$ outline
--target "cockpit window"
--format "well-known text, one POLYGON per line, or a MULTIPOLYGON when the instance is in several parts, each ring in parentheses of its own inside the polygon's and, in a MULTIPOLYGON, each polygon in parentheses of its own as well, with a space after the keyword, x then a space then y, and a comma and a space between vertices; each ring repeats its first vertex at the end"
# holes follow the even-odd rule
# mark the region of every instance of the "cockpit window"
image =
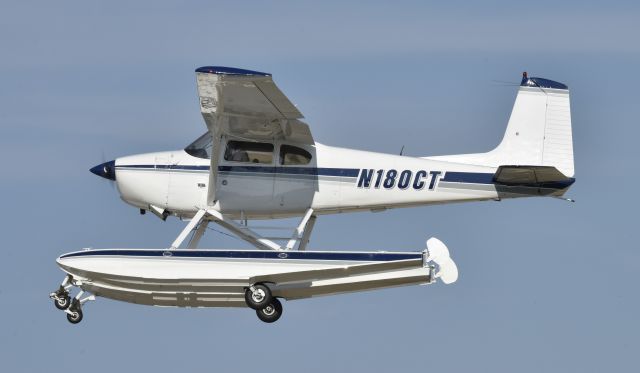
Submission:
POLYGON ((213 139, 209 132, 206 132, 192 143, 184 149, 189 155, 200 158, 206 159, 210 159, 212 154, 213 145, 212 144, 213 139))
POLYGON ((251 163, 268 164, 272 164, 273 157, 274 145, 269 143, 250 142, 230 140, 227 144, 227 147, 225 151, 224 159, 228 161, 251 163))
POLYGON ((312 156, 309 152, 301 148, 289 145, 281 145, 280 150, 280 165, 304 165, 308 164, 311 160, 312 156))

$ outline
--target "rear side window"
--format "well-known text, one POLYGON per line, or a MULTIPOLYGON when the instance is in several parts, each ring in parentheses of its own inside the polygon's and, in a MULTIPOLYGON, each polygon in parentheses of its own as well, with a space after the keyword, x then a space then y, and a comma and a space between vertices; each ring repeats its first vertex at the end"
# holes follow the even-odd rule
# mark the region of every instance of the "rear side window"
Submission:
POLYGON ((228 161, 249 163, 268 164, 272 163, 273 159, 274 145, 269 143, 235 141, 228 141, 225 152, 224 159, 228 161))
POLYGON ((301 148, 289 145, 281 145, 280 150, 280 165, 304 165, 308 164, 311 160, 312 156, 309 152, 301 148))

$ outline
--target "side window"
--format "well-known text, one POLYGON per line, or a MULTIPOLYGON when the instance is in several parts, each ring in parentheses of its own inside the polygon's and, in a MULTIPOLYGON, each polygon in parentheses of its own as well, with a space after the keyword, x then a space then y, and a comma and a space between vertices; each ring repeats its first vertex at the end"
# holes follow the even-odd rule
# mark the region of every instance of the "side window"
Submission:
POLYGON ((227 146, 225 152, 224 159, 228 161, 251 163, 268 164, 272 163, 273 157, 274 145, 269 143, 237 141, 232 140, 227 142, 227 146))
POLYGON ((289 145, 281 145, 280 150, 280 165, 304 165, 308 164, 311 160, 312 156, 309 152, 301 148, 289 145))

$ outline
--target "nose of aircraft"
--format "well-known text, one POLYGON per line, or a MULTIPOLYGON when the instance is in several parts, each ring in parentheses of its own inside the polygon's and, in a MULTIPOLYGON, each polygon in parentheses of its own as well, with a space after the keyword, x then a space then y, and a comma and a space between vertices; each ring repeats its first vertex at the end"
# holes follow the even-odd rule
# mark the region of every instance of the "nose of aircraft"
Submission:
POLYGON ((90 169, 90 172, 98 176, 111 180, 116 181, 115 166, 115 159, 98 165, 90 169))

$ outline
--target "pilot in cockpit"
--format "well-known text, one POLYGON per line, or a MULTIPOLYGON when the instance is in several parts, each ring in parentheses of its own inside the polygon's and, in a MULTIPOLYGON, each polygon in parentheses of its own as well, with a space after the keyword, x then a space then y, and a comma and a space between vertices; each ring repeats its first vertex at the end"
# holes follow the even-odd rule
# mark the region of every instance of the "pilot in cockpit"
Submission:
POLYGON ((237 148, 233 148, 232 150, 231 148, 231 155, 229 159, 229 160, 237 162, 250 162, 250 160, 247 151, 242 149, 237 148))

